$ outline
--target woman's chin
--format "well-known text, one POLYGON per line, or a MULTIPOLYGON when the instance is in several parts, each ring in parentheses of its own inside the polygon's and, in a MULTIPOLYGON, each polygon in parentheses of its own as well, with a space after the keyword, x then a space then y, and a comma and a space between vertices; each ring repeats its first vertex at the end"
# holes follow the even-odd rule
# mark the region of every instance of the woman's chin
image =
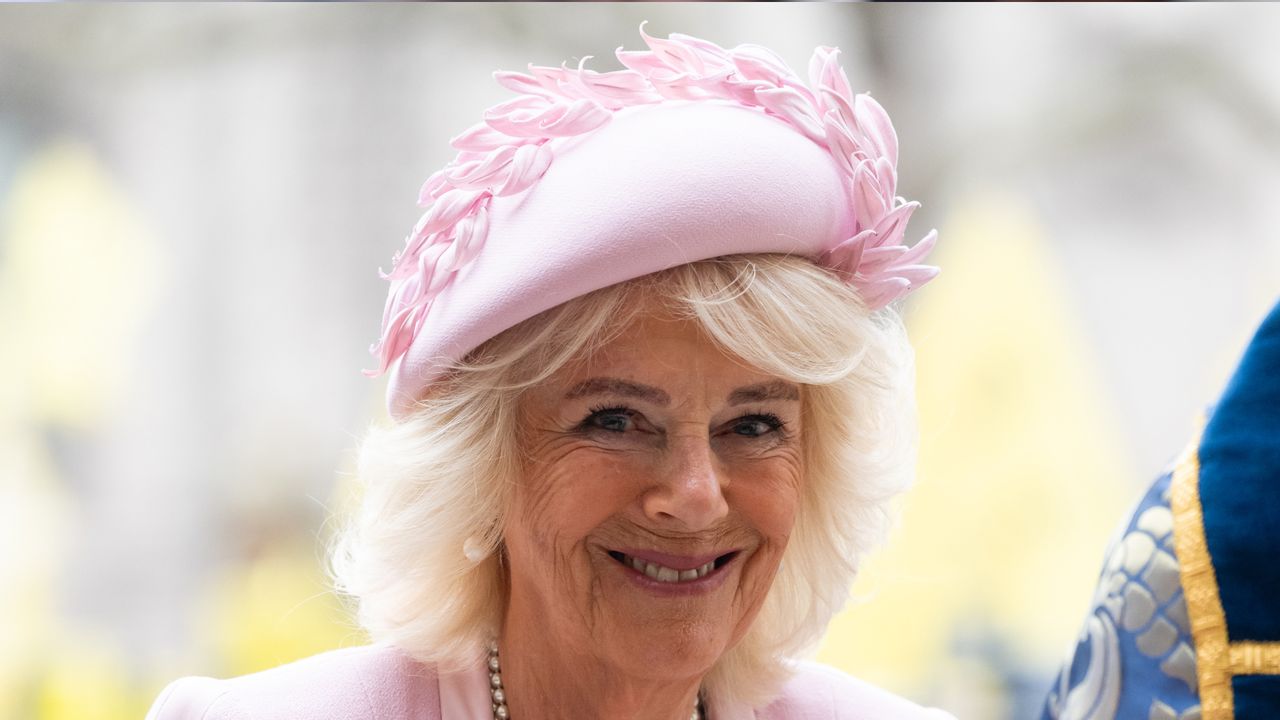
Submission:
POLYGON ((728 631, 709 618, 702 622, 693 622, 663 627, 634 627, 623 630, 609 645, 615 646, 614 661, 631 677, 646 677, 653 680, 676 680, 703 676, 711 669, 726 649, 728 631))
POLYGON ((598 601, 605 612, 613 642, 608 644, 622 647, 623 655, 643 673, 677 676, 708 670, 728 645, 737 622, 735 610, 741 559, 736 557, 700 577, 677 582, 657 578, 611 559, 601 565, 598 601))

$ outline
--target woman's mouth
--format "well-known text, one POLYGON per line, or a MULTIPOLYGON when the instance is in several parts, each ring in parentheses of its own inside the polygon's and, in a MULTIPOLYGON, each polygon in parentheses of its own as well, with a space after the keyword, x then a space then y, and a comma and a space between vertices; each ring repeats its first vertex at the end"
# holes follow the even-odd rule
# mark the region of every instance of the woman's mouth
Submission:
POLYGON ((624 566, 634 570, 652 580, 662 583, 680 584, 693 582, 706 577, 732 560, 739 552, 735 551, 709 557, 687 558, 672 556, 653 557, 656 553, 634 554, 611 550, 607 554, 624 566))

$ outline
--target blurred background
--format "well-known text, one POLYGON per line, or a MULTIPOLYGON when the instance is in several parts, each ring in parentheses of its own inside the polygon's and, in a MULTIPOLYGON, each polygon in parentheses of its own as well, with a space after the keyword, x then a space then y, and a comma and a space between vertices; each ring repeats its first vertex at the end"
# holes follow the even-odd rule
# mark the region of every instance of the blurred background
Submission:
POLYGON ((1076 640, 1110 536, 1131 504, 1188 439, 1196 413, 1214 399, 1253 328, 1280 291, 1280 8, 1252 4, 1102 5, 602 4, 560 5, 68 5, 0 7, 0 718, 140 718, 164 683, 186 673, 228 677, 366 639, 325 584, 324 547, 351 501, 353 448, 369 423, 384 421, 382 382, 364 378, 387 287, 378 277, 417 218, 418 185, 453 156, 446 141, 507 95, 489 73, 592 56, 590 69, 617 70, 614 48, 640 49, 639 22, 654 36, 684 31, 729 46, 752 42, 775 48, 803 77, 815 45, 838 45, 855 91, 869 91, 890 111, 902 142, 901 195, 924 201, 908 233, 912 241, 937 226, 942 275, 904 307, 917 346, 922 431, 920 476, 889 546, 869 564, 855 588, 857 602, 834 622, 818 657, 895 691, 973 720, 1037 716, 1052 676, 1076 640))

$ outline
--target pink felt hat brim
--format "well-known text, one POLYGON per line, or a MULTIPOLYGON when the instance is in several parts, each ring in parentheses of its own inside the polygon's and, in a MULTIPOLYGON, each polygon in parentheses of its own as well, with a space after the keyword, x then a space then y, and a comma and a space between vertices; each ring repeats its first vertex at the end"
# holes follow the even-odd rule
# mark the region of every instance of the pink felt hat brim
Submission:
POLYGON ((849 186, 829 152, 781 120, 754 108, 720 100, 676 101, 622 108, 603 126, 584 135, 552 140, 554 158, 542 179, 524 193, 493 198, 489 210, 489 232, 482 251, 441 291, 411 346, 392 369, 387 392, 388 409, 395 419, 406 417, 423 391, 449 364, 506 329, 577 296, 676 265, 729 254, 786 253, 812 258, 854 234, 854 219, 849 186))

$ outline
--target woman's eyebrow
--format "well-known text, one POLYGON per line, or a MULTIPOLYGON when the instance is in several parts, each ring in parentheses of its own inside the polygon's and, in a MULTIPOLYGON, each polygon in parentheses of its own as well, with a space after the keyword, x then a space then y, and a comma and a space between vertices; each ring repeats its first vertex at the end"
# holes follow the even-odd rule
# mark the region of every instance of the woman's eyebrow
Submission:
POLYGON ((611 377, 593 377, 576 384, 565 394, 564 399, 568 400, 595 395, 601 395, 605 394, 640 399, 664 407, 670 403, 670 396, 660 388, 611 377))
POLYGON ((729 395, 728 405, 737 405, 770 400, 783 400, 800 401, 800 395, 799 388, 794 384, 780 380, 776 380, 742 387, 735 390, 729 395))

